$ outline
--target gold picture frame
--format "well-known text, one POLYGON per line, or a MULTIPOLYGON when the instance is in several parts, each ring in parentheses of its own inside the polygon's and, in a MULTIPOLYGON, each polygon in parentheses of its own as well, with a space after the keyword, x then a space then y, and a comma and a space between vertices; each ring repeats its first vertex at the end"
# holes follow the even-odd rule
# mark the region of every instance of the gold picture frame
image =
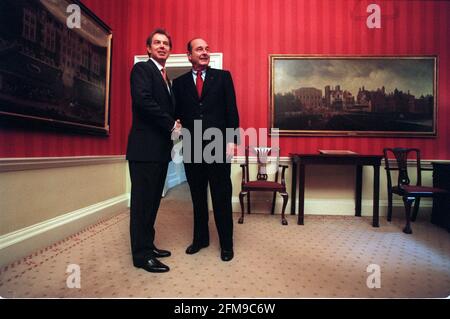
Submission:
POLYGON ((0 5, 0 117, 2 125, 56 129, 72 132, 102 135, 109 135, 110 127, 110 90, 112 30, 79 1, 27 0, 20 1, 10 0, 1 0, 0 5))
POLYGON ((437 137, 437 56, 316 56, 294 55, 269 55, 270 107, 269 126, 274 133, 283 136, 374 136, 437 137))

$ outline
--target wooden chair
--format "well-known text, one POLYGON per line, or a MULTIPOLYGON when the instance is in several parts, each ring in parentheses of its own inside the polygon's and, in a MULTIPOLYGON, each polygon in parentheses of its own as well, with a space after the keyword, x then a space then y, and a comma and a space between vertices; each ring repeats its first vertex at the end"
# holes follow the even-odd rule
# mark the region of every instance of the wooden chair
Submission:
POLYGON ((288 193, 286 192, 285 175, 285 171, 288 166, 286 165, 279 165, 279 158, 280 148, 265 147, 254 147, 250 146, 245 148, 245 164, 241 164, 242 170, 242 175, 241 190, 239 197, 241 208, 241 216, 238 221, 241 225, 244 221, 244 197, 247 196, 247 206, 248 214, 250 214, 250 192, 259 191, 273 192, 273 199, 272 203, 271 214, 274 214, 276 195, 278 191, 283 198, 281 221, 282 225, 288 225, 287 221, 285 217, 285 210, 288 199, 288 193), (253 156, 256 156, 258 166, 256 180, 249 180, 249 155, 253 156), (275 171, 275 181, 268 181, 268 173, 271 168, 275 171), (282 168, 281 177, 281 182, 278 182, 279 172, 279 168, 282 168), (268 163, 270 159, 272 163, 268 163))
POLYGON ((387 175, 387 179, 388 209, 387 220, 391 222, 392 214, 392 201, 393 193, 402 196, 405 207, 405 212, 406 224, 403 230, 404 233, 411 234, 412 232, 410 224, 410 221, 415 221, 417 216, 421 197, 431 197, 444 195, 448 192, 442 189, 424 186, 421 183, 421 173, 424 169, 421 167, 420 150, 413 148, 386 148, 383 150, 385 163, 385 168, 387 175), (411 154, 415 158, 417 174, 417 181, 415 186, 410 185, 410 179, 408 175, 407 164, 408 166, 408 158, 411 154), (391 171, 398 171, 398 180, 396 186, 392 186, 391 171), (390 166, 389 161, 389 155, 393 155, 396 160, 396 166, 390 166), (415 201, 413 214, 411 219, 411 209, 413 201, 415 201))

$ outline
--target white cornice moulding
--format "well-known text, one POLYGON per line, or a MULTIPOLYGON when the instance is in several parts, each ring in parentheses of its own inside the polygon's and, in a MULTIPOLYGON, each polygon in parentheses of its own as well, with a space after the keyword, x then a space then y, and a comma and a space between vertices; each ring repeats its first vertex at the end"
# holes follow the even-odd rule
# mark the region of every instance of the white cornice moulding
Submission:
MULTIPOLYGON (((170 68, 185 67, 191 67, 192 65, 188 59, 187 54, 171 54, 167 60, 165 66, 170 68)), ((216 69, 222 69, 223 59, 223 53, 210 53, 210 61, 209 66, 216 69)), ((134 63, 147 61, 149 59, 148 55, 134 55, 134 63)))
MULTIPOLYGON (((245 162, 245 156, 233 156, 232 161, 233 164, 244 164, 245 162)), ((291 163, 291 161, 290 157, 280 157, 280 163, 287 164, 291 163)), ((256 156, 249 156, 249 163, 253 163, 251 164, 257 163, 257 159, 256 156)), ((269 156, 270 160, 271 159, 275 157, 269 156)))
POLYGON ((85 165, 108 164, 123 162, 125 161, 125 155, 116 155, 112 156, 87 156, 65 157, 43 157, 21 158, 6 158, 0 159, 0 172, 16 171, 40 169, 57 168, 61 167, 80 166, 85 165))
MULTIPOLYGON (((232 163, 235 164, 241 164, 245 163, 245 156, 234 156, 232 159, 232 163)), ((423 169, 428 168, 426 169, 431 169, 432 167, 432 162, 435 160, 421 160, 421 165, 423 169)), ((290 164, 291 162, 291 158, 287 156, 283 156, 285 157, 280 157, 280 163, 285 164, 290 164)), ((258 162, 257 161, 256 156, 249 156, 249 163, 253 164, 258 162)), ((408 167, 415 167, 416 165, 416 161, 414 160, 408 160, 408 167)), ((395 167, 396 163, 395 159, 391 159, 390 158, 389 163, 391 167, 395 167)), ((436 162, 446 162, 450 163, 450 160, 436 160, 436 162)), ((384 168, 384 160, 382 159, 381 163, 381 167, 384 168)), ((339 166, 338 164, 335 165, 339 166)))
MULTIPOLYGON (((42 169, 65 167, 75 166, 118 163, 127 161, 125 155, 113 155, 111 156, 86 156, 64 157, 43 157, 21 158, 0 158, 0 172, 19 171, 25 170, 42 169)), ((245 156, 234 156, 232 160, 232 164, 241 164, 245 163, 245 156)), ((423 168, 432 168, 431 160, 423 160, 421 161, 423 168)), ((290 157, 286 156, 280 158, 280 163, 285 164, 291 163, 290 157)), ((249 163, 257 163, 256 156, 249 156, 249 163)), ((408 161, 408 166, 412 167, 415 166, 415 161, 408 161)), ((395 165, 395 160, 390 160, 390 166, 395 165)), ((446 160, 439 160, 439 162, 450 162, 446 160)), ((381 166, 384 167, 384 161, 382 161, 381 166)))

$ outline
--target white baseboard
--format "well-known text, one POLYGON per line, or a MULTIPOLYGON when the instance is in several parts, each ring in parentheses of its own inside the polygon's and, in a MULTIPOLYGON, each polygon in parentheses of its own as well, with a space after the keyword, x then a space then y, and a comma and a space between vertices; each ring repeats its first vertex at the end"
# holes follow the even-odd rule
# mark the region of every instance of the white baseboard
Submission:
POLYGON ((128 208, 129 194, 124 194, 84 208, 56 217, 22 229, 0 236, 0 266, 4 266, 37 250, 77 232, 86 227, 100 220, 122 212, 128 208))
MULTIPOLYGON (((304 210, 306 215, 346 215, 350 216, 354 215, 355 205, 354 200, 348 199, 306 199, 304 210)), ((251 205, 252 213, 265 213, 270 212, 272 200, 252 200, 251 205)), ((373 204, 372 200, 362 200, 361 206, 362 216, 372 216, 373 204)), ((432 201, 428 200, 422 199, 420 205, 420 214, 430 214, 432 207, 432 201)), ((385 216, 387 213, 388 200, 379 200, 379 212, 380 216, 385 216)), ((403 213, 404 209, 404 205, 402 200, 393 200, 393 209, 394 213, 398 212, 403 213)), ((241 211, 240 205, 238 197, 234 197, 232 201, 233 211, 237 213, 241 211)), ((275 209, 276 214, 281 214, 282 201, 281 199, 277 199, 275 209)), ((291 201, 289 201, 284 214, 290 214, 291 201)), ((246 200, 244 198, 245 212, 247 212, 246 204, 246 200)), ((296 203, 296 213, 298 210, 298 200, 296 203)))

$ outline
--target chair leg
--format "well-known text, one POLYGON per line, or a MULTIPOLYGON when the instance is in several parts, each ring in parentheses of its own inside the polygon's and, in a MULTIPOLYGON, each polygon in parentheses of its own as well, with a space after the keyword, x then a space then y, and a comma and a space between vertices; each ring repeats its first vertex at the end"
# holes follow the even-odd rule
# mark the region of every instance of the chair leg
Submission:
POLYGON ((242 192, 239 193, 239 198, 241 209, 241 216, 238 221, 239 224, 243 224, 244 220, 244 204, 243 197, 248 193, 240 191, 242 192))
POLYGON ((413 201, 414 201, 414 197, 410 197, 404 196, 403 198, 405 209, 406 224, 403 230, 403 232, 407 234, 411 234, 412 232, 412 230, 410 224, 411 209, 413 201))
POLYGON ((417 197, 415 200, 413 212, 412 216, 411 221, 415 222, 418 214, 418 213, 420 202, 420 197, 417 197))
POLYGON ((273 195, 273 199, 272 203, 271 214, 274 215, 275 206, 276 196, 277 192, 274 192, 273 195))
POLYGON ((286 193, 281 193, 281 195, 283 198, 282 215, 281 219, 282 225, 288 225, 288 223, 285 217, 285 209, 287 205, 288 199, 288 194, 286 193))
POLYGON ((388 189, 388 206, 387 217, 387 221, 389 221, 390 222, 392 218, 392 196, 393 198, 392 191, 391 193, 388 189))
POLYGON ((247 209, 248 209, 247 213, 250 214, 251 214, 250 198, 250 191, 248 191, 247 194, 247 209))

